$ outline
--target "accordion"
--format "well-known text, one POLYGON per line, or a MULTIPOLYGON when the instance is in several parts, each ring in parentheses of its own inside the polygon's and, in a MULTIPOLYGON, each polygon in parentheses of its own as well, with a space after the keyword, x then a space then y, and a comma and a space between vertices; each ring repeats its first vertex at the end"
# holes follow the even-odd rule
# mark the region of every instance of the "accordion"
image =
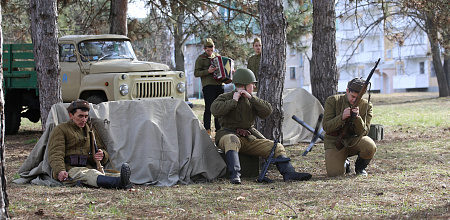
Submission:
POLYGON ((221 56, 217 56, 211 59, 211 65, 214 67, 219 67, 214 71, 213 75, 215 80, 219 81, 224 82, 231 80, 232 80, 232 72, 234 69, 234 62, 235 61, 230 58, 221 56))

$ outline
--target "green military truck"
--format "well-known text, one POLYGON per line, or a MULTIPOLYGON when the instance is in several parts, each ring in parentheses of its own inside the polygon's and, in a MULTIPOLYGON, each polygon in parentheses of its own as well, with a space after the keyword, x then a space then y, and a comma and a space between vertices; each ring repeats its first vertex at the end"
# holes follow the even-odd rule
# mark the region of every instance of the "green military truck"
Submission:
MULTIPOLYGON (((130 39, 123 35, 107 35, 73 35, 61 37, 59 41, 59 60, 61 69, 60 76, 63 102, 70 102, 79 98, 95 104, 107 101, 128 100, 170 97, 185 100, 185 74, 181 71, 171 71, 167 65, 158 63, 138 61, 131 45, 130 39)), ((25 117, 34 122, 38 122, 40 118, 39 103, 39 93, 32 44, 4 44, 3 49, 3 59, 5 106, 5 134, 16 134, 20 126, 21 117, 25 117)))

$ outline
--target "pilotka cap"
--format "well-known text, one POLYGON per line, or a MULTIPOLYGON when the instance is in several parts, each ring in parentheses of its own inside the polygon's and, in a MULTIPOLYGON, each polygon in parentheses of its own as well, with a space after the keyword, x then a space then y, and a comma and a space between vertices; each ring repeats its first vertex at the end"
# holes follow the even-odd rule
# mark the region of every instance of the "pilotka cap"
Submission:
POLYGON ((352 80, 348 82, 348 84, 347 88, 354 91, 359 93, 364 85, 365 84, 365 80, 361 78, 356 78, 352 79, 352 80))
POLYGON ((210 46, 214 46, 214 43, 212 39, 211 38, 207 38, 205 41, 204 45, 205 47, 210 46))
POLYGON ((71 103, 68 107, 67 109, 69 113, 70 112, 75 109, 88 108, 86 109, 90 110, 89 102, 88 102, 84 100, 78 99, 78 100, 71 102, 71 103))

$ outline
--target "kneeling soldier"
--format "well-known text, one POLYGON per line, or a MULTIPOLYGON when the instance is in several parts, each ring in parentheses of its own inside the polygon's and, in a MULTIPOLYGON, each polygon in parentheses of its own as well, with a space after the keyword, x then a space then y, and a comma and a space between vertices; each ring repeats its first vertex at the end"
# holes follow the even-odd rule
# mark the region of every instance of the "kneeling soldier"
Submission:
MULTIPOLYGON (((221 128, 216 134, 215 139, 217 146, 225 152, 227 166, 232 184, 240 184, 240 164, 238 152, 246 154, 264 157, 267 158, 273 148, 274 142, 265 138, 261 133, 254 128, 255 117, 266 118, 272 113, 272 107, 268 102, 252 95, 256 81, 255 76, 251 70, 247 69, 237 69, 233 76, 233 82, 237 88, 234 91, 220 95, 212 104, 211 111, 215 117, 219 118, 221 128)), ((276 165, 278 169, 283 176, 284 181, 295 180, 308 180, 313 176, 308 173, 297 173, 289 161, 277 163, 276 165)), ((284 146, 278 143, 274 156, 278 158, 287 158, 284 146)))
POLYGON ((107 173, 106 175, 95 169, 96 165, 94 158, 104 164, 109 160, 109 156, 104 146, 100 145, 98 152, 94 155, 90 154, 91 150, 90 139, 89 133, 90 129, 86 124, 89 116, 90 107, 88 102, 83 100, 75 100, 67 109, 69 114, 70 120, 57 126, 52 131, 48 143, 48 158, 53 174, 53 178, 58 180, 65 185, 72 186, 79 182, 90 186, 97 187, 123 189, 128 189, 132 187, 130 180, 131 172, 130 167, 125 163, 122 165, 120 173, 107 173))

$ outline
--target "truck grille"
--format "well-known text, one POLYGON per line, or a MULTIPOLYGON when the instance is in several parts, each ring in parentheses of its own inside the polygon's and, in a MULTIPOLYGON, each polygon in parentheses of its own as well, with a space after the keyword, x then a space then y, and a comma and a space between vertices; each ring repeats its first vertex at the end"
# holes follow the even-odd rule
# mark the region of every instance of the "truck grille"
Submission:
POLYGON ((132 94, 135 94, 134 98, 151 98, 164 97, 168 97, 172 96, 171 91, 172 86, 172 82, 168 81, 164 81, 162 82, 138 82, 135 84, 134 93, 132 94))

